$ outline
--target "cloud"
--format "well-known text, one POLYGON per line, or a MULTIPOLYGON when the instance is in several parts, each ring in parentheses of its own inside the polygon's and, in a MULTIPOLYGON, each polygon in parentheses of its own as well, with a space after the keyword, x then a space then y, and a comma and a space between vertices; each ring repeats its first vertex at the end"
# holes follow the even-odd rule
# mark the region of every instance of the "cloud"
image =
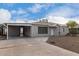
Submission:
POLYGON ((11 13, 14 14, 26 14, 27 12, 27 11, 21 8, 16 9, 18 10, 12 10, 11 13))
POLYGON ((65 24, 70 20, 76 21, 79 25, 79 19, 78 21, 79 18, 68 18, 62 17, 58 16, 60 17, 56 16, 48 16, 47 18, 49 23, 50 22, 61 24, 65 24))
POLYGON ((49 22, 53 22, 61 24, 66 24, 69 20, 73 20, 77 22, 78 23, 79 23, 79 19, 78 21, 79 18, 75 18, 73 17, 74 18, 70 17, 73 16, 76 12, 77 11, 71 8, 66 6, 62 6, 62 7, 57 8, 53 11, 50 12, 44 17, 47 18, 49 22))
POLYGON ((64 24, 69 20, 63 17, 59 17, 53 16, 55 17, 52 16, 50 16, 47 18, 49 22, 57 23, 62 24, 64 24))
POLYGON ((12 21, 10 20, 11 18, 11 14, 8 10, 4 9, 0 9, 0 23, 6 23, 12 21))
POLYGON ((15 23, 27 23, 25 21, 21 20, 16 20, 15 23))
POLYGON ((25 19, 15 19, 17 20, 12 23, 28 23, 37 22, 35 20, 31 20, 25 19))
POLYGON ((26 10, 24 10, 20 8, 19 10, 18 8, 18 14, 23 14, 27 13, 26 10))
POLYGON ((27 9, 33 13, 35 13, 40 12, 42 8, 48 9, 47 8, 51 5, 49 4, 33 4, 35 5, 27 9))
POLYGON ((16 10, 12 10, 11 13, 14 14, 18 12, 16 10))
POLYGON ((27 18, 29 14, 27 10, 20 8, 16 10, 12 10, 11 13, 13 15, 12 18, 15 19, 22 19, 27 18))
POLYGON ((3 4, 0 6, 5 6, 9 8, 11 8, 16 4, 14 3, 2 3, 3 4))
POLYGON ((36 4, 30 8, 28 8, 30 12, 31 11, 32 13, 36 13, 39 12, 42 6, 40 4, 36 4))
POLYGON ((56 9, 55 10, 50 12, 48 15, 56 16, 67 17, 73 16, 75 12, 75 10, 71 8, 66 6, 61 6, 63 7, 60 7, 56 9))

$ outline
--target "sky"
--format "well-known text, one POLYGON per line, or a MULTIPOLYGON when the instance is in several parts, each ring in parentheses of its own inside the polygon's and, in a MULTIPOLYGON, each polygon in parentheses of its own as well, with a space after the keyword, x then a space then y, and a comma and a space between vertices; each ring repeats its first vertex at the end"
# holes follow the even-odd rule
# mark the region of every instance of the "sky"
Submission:
POLYGON ((10 23, 8 22, 21 23, 32 22, 37 21, 43 18, 49 19, 47 20, 50 22, 59 23, 60 24, 64 24, 68 22, 69 20, 73 20, 77 22, 78 24, 79 22, 79 3, 0 3, 0 23, 8 23, 6 22, 10 23))

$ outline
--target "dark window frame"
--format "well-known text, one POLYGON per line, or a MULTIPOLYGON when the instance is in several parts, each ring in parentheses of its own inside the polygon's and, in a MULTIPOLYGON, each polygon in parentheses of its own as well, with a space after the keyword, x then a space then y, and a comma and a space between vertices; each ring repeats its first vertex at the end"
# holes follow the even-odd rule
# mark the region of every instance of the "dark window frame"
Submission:
POLYGON ((48 34, 48 27, 38 27, 38 34, 48 34))

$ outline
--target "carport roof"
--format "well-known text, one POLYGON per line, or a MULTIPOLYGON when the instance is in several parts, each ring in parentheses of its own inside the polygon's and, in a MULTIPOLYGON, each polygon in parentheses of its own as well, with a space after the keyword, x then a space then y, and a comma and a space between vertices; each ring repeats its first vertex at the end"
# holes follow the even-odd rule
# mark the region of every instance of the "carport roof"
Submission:
MULTIPOLYGON (((32 23, 4 23, 5 25, 14 26, 33 26, 31 25, 43 26, 56 27, 61 26, 61 25, 61 24, 54 23, 50 22, 34 22, 32 23)), ((66 25, 62 25, 63 26, 64 26, 66 25)))
POLYGON ((27 26, 38 25, 39 27, 39 25, 43 26, 56 27, 57 27, 58 24, 50 22, 34 22, 32 23, 4 23, 5 25, 18 26, 27 26))
POLYGON ((6 25, 17 26, 32 26, 32 24, 30 23, 3 23, 6 25))

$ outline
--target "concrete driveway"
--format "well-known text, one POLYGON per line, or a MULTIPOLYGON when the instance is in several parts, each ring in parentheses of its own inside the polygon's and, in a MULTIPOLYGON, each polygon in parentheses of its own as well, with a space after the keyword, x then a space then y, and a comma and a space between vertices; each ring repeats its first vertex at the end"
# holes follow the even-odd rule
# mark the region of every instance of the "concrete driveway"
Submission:
POLYGON ((45 42, 48 38, 49 37, 37 37, 35 38, 15 38, 7 40, 1 40, 0 43, 0 55, 5 56, 78 56, 79 54, 66 50, 56 46, 51 45, 45 42))

